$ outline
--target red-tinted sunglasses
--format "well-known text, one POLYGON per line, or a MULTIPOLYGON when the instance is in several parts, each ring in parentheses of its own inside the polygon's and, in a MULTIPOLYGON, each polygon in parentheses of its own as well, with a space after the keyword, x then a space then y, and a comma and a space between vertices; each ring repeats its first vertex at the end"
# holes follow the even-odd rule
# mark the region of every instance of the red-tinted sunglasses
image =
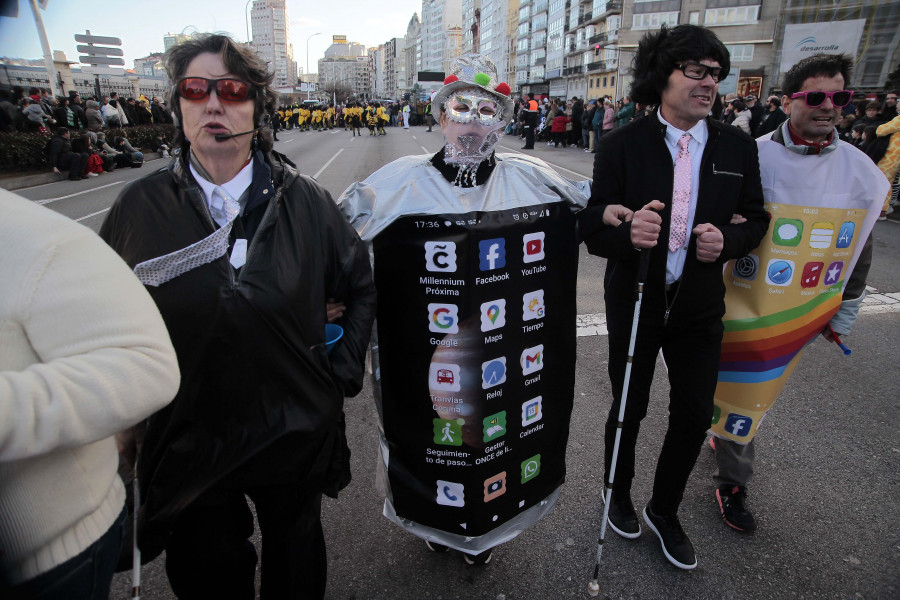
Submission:
POLYGON ((199 77, 187 77, 178 82, 178 95, 185 99, 194 101, 206 98, 214 87, 218 98, 223 101, 232 102, 240 102, 245 101, 256 96, 256 91, 249 84, 237 79, 210 79, 199 77))
POLYGON ((792 99, 803 98, 808 106, 812 108, 821 106, 827 98, 830 98, 835 108, 840 108, 849 104, 852 98, 853 92, 848 90, 840 90, 831 92, 817 91, 810 91, 794 93, 791 97, 792 99))

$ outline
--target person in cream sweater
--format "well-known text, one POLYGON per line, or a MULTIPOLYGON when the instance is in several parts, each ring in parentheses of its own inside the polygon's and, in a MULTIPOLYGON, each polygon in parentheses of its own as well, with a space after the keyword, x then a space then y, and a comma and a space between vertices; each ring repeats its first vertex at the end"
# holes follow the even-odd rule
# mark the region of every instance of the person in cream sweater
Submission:
POLYGON ((0 397, 0 598, 106 598, 122 540, 125 491, 117 472, 119 456, 114 436, 169 404, 180 384, 178 364, 168 333, 153 301, 126 264, 96 234, 66 217, 0 189, 0 397))

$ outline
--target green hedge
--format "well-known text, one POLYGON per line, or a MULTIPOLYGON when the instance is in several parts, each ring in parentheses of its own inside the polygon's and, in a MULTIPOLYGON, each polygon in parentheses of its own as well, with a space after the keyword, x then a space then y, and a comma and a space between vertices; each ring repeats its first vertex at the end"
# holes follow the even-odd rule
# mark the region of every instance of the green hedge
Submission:
MULTIPOLYGON (((50 168, 44 149, 51 136, 38 133, 10 132, 0 134, 0 172, 44 171, 50 168)), ((145 125, 122 129, 116 128, 105 130, 107 141, 111 144, 114 137, 125 134, 131 145, 145 153, 156 152, 156 136, 161 134, 171 143, 175 133, 174 125, 145 125)), ((83 131, 72 131, 69 137, 73 138, 84 133, 83 131)))

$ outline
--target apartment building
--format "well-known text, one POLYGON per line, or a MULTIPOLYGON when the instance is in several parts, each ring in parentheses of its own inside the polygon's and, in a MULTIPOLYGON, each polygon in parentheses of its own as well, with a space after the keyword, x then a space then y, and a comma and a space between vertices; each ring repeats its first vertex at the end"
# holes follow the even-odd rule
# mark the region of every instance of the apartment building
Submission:
POLYGON ((514 79, 516 58, 515 31, 518 22, 519 0, 463 0, 463 33, 462 52, 477 52, 488 56, 496 65, 498 74, 502 80, 512 83, 514 79))
POLYGON ((289 20, 286 0, 254 0, 251 12, 251 24, 252 38, 251 45, 268 64, 275 75, 273 85, 277 87, 291 86, 297 84, 297 64, 294 59, 290 35, 289 20))
POLYGON ((401 86, 402 89, 411 89, 417 81, 418 72, 421 68, 421 23, 417 13, 414 13, 409 21, 406 34, 404 37, 404 53, 406 69, 406 79, 401 86))
POLYGON ((318 60, 318 69, 320 89, 328 89, 336 86, 348 89, 359 99, 373 97, 372 64, 370 60, 368 49, 362 44, 347 41, 345 36, 333 36, 333 43, 325 52, 324 58, 318 60))
POLYGON ((425 71, 446 72, 449 62, 461 53, 462 45, 462 0, 423 0, 422 5, 420 70, 425 71))

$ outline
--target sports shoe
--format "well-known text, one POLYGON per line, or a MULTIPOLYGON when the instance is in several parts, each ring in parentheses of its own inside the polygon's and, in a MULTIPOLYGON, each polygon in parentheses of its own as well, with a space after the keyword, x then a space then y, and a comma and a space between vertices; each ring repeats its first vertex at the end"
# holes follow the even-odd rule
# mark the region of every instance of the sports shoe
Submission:
POLYGON ((643 512, 644 519, 648 526, 660 539, 662 550, 666 558, 674 565, 682 569, 689 570, 696 568, 697 562, 693 546, 680 524, 677 515, 657 515, 651 510, 649 502, 643 512))
POLYGON ((478 566, 485 565, 489 563, 492 557, 492 550, 489 549, 481 553, 475 555, 471 555, 467 553, 463 553, 464 558, 465 562, 469 565, 473 565, 478 566))
POLYGON ((426 545, 430 551, 438 553, 444 553, 448 551, 449 547, 432 541, 426 540, 426 545))
POLYGON ((608 522, 610 527, 620 536, 627 539, 635 539, 639 537, 641 533, 640 524, 630 496, 630 492, 626 491, 618 491, 613 490, 608 513, 608 522))
POLYGON ((749 533, 755 530, 757 526, 754 517, 747 509, 745 505, 745 501, 747 496, 746 488, 738 486, 729 487, 727 486, 716 489, 716 496, 721 512, 723 519, 727 525, 740 532, 749 533))

